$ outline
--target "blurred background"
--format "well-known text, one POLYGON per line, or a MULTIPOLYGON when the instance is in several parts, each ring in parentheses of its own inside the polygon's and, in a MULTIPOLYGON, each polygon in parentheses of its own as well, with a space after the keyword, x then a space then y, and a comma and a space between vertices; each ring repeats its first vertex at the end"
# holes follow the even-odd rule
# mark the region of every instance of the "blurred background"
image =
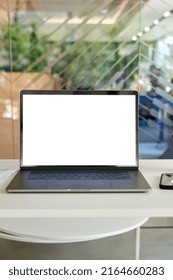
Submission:
POLYGON ((19 97, 21 89, 97 89, 134 89, 139 91, 139 124, 140 158, 173 158, 173 145, 171 137, 173 130, 173 0, 102 0, 5 0, 0 0, 0 155, 0 159, 19 158, 19 97))

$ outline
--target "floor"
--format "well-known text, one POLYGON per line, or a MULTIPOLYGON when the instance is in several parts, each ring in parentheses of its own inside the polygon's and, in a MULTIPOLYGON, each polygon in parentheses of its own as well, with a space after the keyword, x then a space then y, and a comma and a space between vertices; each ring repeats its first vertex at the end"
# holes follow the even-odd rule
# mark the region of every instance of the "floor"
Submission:
MULTIPOLYGON (((112 259, 134 259, 135 253, 135 232, 131 230, 131 232, 116 236, 93 241, 67 244, 37 244, 18 242, 0 239, 0 260, 17 259, 53 259, 73 259, 82 260, 103 259, 107 260, 112 259)), ((141 259, 147 259, 160 260, 164 259, 169 260, 173 260, 173 229, 172 220, 168 226, 164 219, 163 222, 158 219, 148 223, 141 230, 141 259)))

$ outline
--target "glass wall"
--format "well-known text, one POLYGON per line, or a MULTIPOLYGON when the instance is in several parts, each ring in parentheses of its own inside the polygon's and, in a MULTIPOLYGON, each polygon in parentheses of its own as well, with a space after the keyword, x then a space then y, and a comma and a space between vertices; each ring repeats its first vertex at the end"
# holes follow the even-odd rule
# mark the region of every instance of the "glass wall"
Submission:
POLYGON ((19 158, 19 100, 20 90, 27 89, 138 89, 140 97, 139 118, 140 154, 141 158, 173 157, 173 144, 171 139, 173 119, 173 5, 172 0, 150 0, 146 1, 132 0, 126 1, 114 0, 50 0, 0 0, 0 158, 19 158))

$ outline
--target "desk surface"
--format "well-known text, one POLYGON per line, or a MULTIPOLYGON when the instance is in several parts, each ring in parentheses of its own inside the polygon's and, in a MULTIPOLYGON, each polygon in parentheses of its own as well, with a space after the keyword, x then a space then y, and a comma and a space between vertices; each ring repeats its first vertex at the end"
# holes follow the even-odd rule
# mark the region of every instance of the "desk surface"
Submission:
MULTIPOLYGON (((12 218, 16 217, 24 218, 28 217, 41 218, 92 218, 135 217, 173 217, 173 190, 163 190, 159 189, 159 183, 161 172, 173 172, 173 160, 140 160, 140 169, 143 174, 152 188, 152 191, 148 193, 135 193, 131 194, 125 193, 106 193, 102 194, 92 193, 85 193, 45 194, 12 194, 6 193, 6 186, 13 176, 11 176, 7 179, 2 181, 0 184, 0 218, 12 218)), ((5 169, 19 169, 19 162, 16 160, 0 160, 0 170, 5 169)))

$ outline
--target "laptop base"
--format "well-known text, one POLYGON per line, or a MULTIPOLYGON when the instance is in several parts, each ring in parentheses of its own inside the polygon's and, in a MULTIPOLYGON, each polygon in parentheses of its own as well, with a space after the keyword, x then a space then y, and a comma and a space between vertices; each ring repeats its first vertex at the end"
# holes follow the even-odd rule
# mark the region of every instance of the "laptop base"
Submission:
POLYGON ((7 192, 12 193, 79 193, 83 192, 87 193, 89 192, 96 193, 113 192, 111 193, 118 192, 134 192, 132 193, 139 192, 146 192, 152 190, 148 184, 143 176, 140 172, 135 170, 133 171, 128 171, 129 178, 123 179, 125 178, 120 178, 112 180, 106 179, 69 179, 71 180, 65 179, 46 179, 42 180, 38 179, 29 179, 31 175, 32 171, 25 171, 23 170, 18 172, 11 182, 7 188, 7 192))

